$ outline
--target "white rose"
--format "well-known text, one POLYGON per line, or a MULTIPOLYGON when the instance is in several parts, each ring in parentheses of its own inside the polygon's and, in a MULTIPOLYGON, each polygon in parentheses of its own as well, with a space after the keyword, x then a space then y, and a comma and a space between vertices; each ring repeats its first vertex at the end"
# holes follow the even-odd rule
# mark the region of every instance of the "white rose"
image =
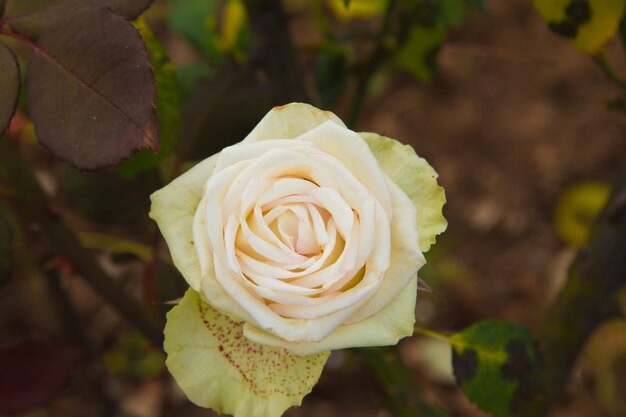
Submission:
POLYGON ((190 398, 199 404, 244 416, 259 415, 257 401, 267 404, 262 413, 277 415, 290 405, 298 403, 316 380, 328 350, 346 347, 394 344, 413 332, 418 269, 425 263, 423 253, 447 225, 440 212, 445 199, 433 169, 410 148, 376 134, 358 134, 350 130, 334 115, 300 103, 274 108, 244 140, 207 159, 153 195, 151 216, 157 221, 170 248, 174 262, 193 289, 168 317, 165 349, 169 352, 168 366, 190 398), (283 377, 297 373, 303 390, 283 392, 276 410, 267 408, 268 388, 258 389, 259 368, 247 359, 232 360, 245 349, 266 352, 257 359, 264 364, 268 353, 288 356, 295 365, 281 368, 283 377), (238 387, 238 404, 244 394, 250 396, 253 413, 206 388, 207 374, 224 378, 230 371, 229 383, 238 387), (200 376, 188 368, 200 360, 190 352, 198 335, 202 337, 206 358, 221 357, 221 365, 200 376), (302 369, 315 369, 314 378, 302 376, 302 369), (241 361, 252 367, 242 376, 241 361))

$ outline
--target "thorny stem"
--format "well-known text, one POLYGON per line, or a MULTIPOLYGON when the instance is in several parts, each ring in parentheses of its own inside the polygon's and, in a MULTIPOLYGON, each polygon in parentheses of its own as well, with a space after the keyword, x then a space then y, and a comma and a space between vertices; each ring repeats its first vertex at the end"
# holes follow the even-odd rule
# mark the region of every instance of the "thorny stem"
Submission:
POLYGON ((70 260, 82 276, 103 299, 117 310, 119 314, 129 321, 157 347, 161 347, 163 338, 162 331, 155 324, 150 316, 142 306, 125 291, 122 286, 106 273, 90 252, 80 242, 77 236, 52 208, 48 197, 39 184, 15 147, 7 138, 1 138, 0 143, 0 173, 15 191, 18 198, 24 203, 33 219, 39 223, 47 234, 57 251, 70 260))

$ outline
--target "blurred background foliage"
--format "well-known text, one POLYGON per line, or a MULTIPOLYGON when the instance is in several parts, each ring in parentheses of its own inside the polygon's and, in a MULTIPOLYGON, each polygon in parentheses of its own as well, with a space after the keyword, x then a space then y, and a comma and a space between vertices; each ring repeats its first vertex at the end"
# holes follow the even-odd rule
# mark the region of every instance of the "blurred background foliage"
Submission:
MULTIPOLYGON (((149 195, 193 164, 242 139, 272 106, 302 100, 334 111, 354 129, 379 132, 413 145, 437 170, 450 202, 445 208, 450 228, 428 255, 428 264, 420 273, 423 282, 417 308, 418 332, 395 348, 334 352, 316 389, 288 416, 468 416, 545 415, 537 395, 547 390, 539 374, 542 364, 530 328, 544 344, 557 346, 559 329, 545 330, 544 323, 559 317, 558 306, 590 308, 587 320, 569 335, 578 345, 563 344, 566 374, 545 396, 559 397, 550 407, 554 416, 623 416, 626 411, 626 345, 624 275, 597 293, 593 285, 587 289, 591 307, 566 290, 581 260, 575 253, 603 235, 607 201, 625 153, 626 65, 623 49, 626 38, 623 0, 495 0, 157 0, 142 14, 127 11, 145 44, 155 79, 160 152, 142 149, 116 167, 86 173, 51 156, 39 143, 24 87, 7 133, 0 143, 0 369, 0 414, 31 416, 214 416, 190 404, 166 373, 158 340, 165 313, 187 287, 172 264, 155 225, 148 219, 149 195), (618 310, 595 315, 616 298, 618 310)), ((29 46, 0 30, 0 38, 18 56, 21 80, 27 78, 29 46)), ((0 26, 29 33, 40 29, 40 21, 0 19, 0 26)), ((619 238, 605 251, 626 259, 626 245, 619 238)), ((19 1, 0 1, 0 11, 22 10, 19 1)), ((598 281, 623 271, 616 266, 598 281)), ((120 7, 121 2, 93 2, 120 7)), ((47 3, 33 2, 36 12, 47 3)))

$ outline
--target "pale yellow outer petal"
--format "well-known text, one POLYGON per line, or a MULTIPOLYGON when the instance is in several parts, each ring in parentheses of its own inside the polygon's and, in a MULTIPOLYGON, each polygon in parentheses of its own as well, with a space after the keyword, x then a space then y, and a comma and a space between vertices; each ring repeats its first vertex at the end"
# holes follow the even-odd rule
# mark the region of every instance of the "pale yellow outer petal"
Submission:
POLYGON ((248 135, 243 141, 243 143, 272 139, 293 139, 330 120, 342 127, 345 127, 344 123, 335 115, 331 112, 321 110, 308 104, 302 103, 291 103, 286 105, 274 107, 259 123, 248 135))
POLYGON ((209 407, 221 413, 231 414, 235 417, 279 417, 289 407, 301 404, 302 398, 309 393, 319 377, 330 352, 324 352, 307 356, 292 355, 284 349, 259 345, 242 336, 243 322, 234 321, 202 301, 196 292, 190 289, 181 302, 168 313, 165 331, 165 349, 168 355, 166 365, 178 384, 192 402, 204 407, 209 407))
POLYGON ((174 263, 190 286, 196 290, 200 289, 202 281, 200 265, 197 252, 194 246, 192 229, 194 216, 199 203, 203 195, 204 185, 212 173, 220 154, 216 154, 199 163, 164 187, 151 195, 152 206, 149 216, 156 221, 167 243, 174 263))
POLYGON ((442 213, 442 208, 446 201, 444 189, 436 183, 438 175, 428 162, 417 155, 412 147, 408 145, 403 145, 397 141, 374 133, 362 132, 361 137, 366 141, 377 160, 383 171, 390 178, 404 191, 413 202, 418 211, 419 247, 425 253, 436 240, 436 236, 446 230, 447 222, 442 213))
POLYGON ((417 285, 417 276, 415 276, 393 301, 375 314, 359 322, 340 326, 324 339, 318 342, 286 342, 248 323, 244 324, 244 335, 249 339, 267 346, 283 347, 295 354, 304 356, 323 351, 354 347, 395 345, 401 338, 413 335, 415 319, 414 313, 416 301, 417 285))

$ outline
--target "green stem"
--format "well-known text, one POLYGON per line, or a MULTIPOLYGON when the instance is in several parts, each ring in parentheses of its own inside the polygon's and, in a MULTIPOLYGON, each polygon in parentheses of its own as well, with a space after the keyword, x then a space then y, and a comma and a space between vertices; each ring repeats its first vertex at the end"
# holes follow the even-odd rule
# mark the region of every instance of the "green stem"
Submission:
POLYGON ((447 335, 428 329, 420 327, 421 326, 415 326, 414 328, 414 332, 417 333, 433 338, 451 343, 451 337, 447 335))
POLYGON ((600 52, 592 57, 593 61, 596 65, 610 81, 620 89, 626 88, 626 82, 617 73, 612 67, 608 61, 604 52, 600 52))
POLYGON ((90 252, 80 242, 77 236, 51 207, 48 197, 35 178, 28 166, 14 146, 7 138, 0 138, 0 173, 15 191, 17 196, 25 205, 33 219, 40 224, 57 251, 71 261, 84 278, 101 297, 157 346, 161 346, 163 337, 161 329, 156 326, 150 316, 137 301, 127 294, 123 287, 106 273, 90 252))
POLYGON ((356 91, 349 110, 348 117, 348 127, 353 128, 356 124, 360 114, 373 76, 386 57, 388 52, 387 40, 391 26, 391 19, 398 0, 389 0, 386 9, 381 28, 378 36, 377 43, 373 53, 363 67, 361 74, 357 78, 356 91))

